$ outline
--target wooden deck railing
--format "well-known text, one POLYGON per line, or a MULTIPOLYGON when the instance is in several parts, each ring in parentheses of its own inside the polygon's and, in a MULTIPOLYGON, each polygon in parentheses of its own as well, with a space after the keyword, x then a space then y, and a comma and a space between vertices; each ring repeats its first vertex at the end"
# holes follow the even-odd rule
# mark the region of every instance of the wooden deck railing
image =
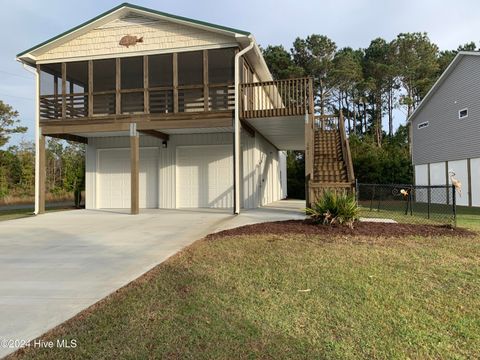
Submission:
POLYGON ((298 78, 296 79, 279 80, 264 82, 245 83, 240 85, 242 118, 250 118, 303 115, 311 112, 310 98, 312 95, 312 78, 298 78))
POLYGON ((41 120, 45 121, 63 119, 82 118, 98 116, 110 116, 126 114, 156 114, 209 112, 233 110, 235 106, 235 86, 231 83, 220 83, 216 84, 172 86, 103 91, 99 92, 50 95, 41 95, 39 107, 41 120))

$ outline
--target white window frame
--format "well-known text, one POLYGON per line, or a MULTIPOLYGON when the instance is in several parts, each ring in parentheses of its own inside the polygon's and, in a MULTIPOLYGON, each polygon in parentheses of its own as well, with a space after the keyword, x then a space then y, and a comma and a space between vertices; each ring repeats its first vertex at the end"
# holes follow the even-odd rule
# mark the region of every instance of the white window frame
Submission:
POLYGON ((417 127, 419 130, 425 128, 429 126, 429 121, 424 121, 426 122, 419 123, 417 127))
POLYGON ((468 107, 466 108, 460 109, 458 112, 458 117, 459 119, 463 119, 468 117, 468 107), (466 115, 465 116, 461 116, 461 113, 464 111, 466 111, 466 115))

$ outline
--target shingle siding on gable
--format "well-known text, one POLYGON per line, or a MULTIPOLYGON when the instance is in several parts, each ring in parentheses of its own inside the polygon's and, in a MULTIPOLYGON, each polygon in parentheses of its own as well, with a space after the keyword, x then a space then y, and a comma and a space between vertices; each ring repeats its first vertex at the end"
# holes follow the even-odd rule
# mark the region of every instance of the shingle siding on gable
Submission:
POLYGON ((415 165, 480 157, 480 56, 464 56, 413 120, 413 161, 415 165), (468 107, 468 118, 458 119, 458 111, 468 107), (418 130, 418 124, 429 121, 429 126, 418 130))
POLYGON ((159 20, 136 16, 119 19, 91 31, 53 49, 40 56, 37 60, 44 61, 78 57, 112 55, 133 53, 141 51, 150 51, 182 48, 231 44, 235 42, 235 38, 165 20, 159 20), (134 46, 127 47, 118 45, 120 40, 124 35, 143 37, 143 43, 138 43, 134 46))

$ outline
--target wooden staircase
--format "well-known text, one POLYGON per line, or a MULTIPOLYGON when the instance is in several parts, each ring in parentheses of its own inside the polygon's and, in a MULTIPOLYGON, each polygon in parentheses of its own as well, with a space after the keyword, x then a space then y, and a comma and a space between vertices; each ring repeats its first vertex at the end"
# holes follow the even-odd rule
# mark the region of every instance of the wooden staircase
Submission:
POLYGON ((314 117, 313 122, 307 131, 310 141, 307 145, 307 179, 308 183, 307 202, 307 207, 315 202, 324 190, 343 191, 354 191, 355 185, 355 181, 349 145, 345 130, 342 113, 339 117, 329 116, 318 116, 314 117))

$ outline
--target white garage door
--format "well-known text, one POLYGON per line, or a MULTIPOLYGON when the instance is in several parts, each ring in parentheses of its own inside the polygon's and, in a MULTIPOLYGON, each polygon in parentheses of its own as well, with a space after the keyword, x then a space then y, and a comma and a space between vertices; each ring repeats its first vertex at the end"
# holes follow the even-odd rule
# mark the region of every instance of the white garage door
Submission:
POLYGON ((472 205, 477 207, 480 206, 480 158, 475 158, 477 159, 471 159, 471 178, 472 182, 471 186, 472 196, 472 205))
MULTIPOLYGON (((130 149, 102 149, 98 151, 98 167, 97 190, 98 208, 130 208, 130 149)), ((139 204, 140 208, 158 208, 158 149, 140 149, 140 164, 139 175, 140 179, 139 188, 140 195, 139 204)))
POLYGON ((177 158, 176 191, 177 207, 182 208, 212 207, 217 208, 228 208, 233 206, 233 167, 232 146, 203 146, 181 147, 177 147, 177 158))

